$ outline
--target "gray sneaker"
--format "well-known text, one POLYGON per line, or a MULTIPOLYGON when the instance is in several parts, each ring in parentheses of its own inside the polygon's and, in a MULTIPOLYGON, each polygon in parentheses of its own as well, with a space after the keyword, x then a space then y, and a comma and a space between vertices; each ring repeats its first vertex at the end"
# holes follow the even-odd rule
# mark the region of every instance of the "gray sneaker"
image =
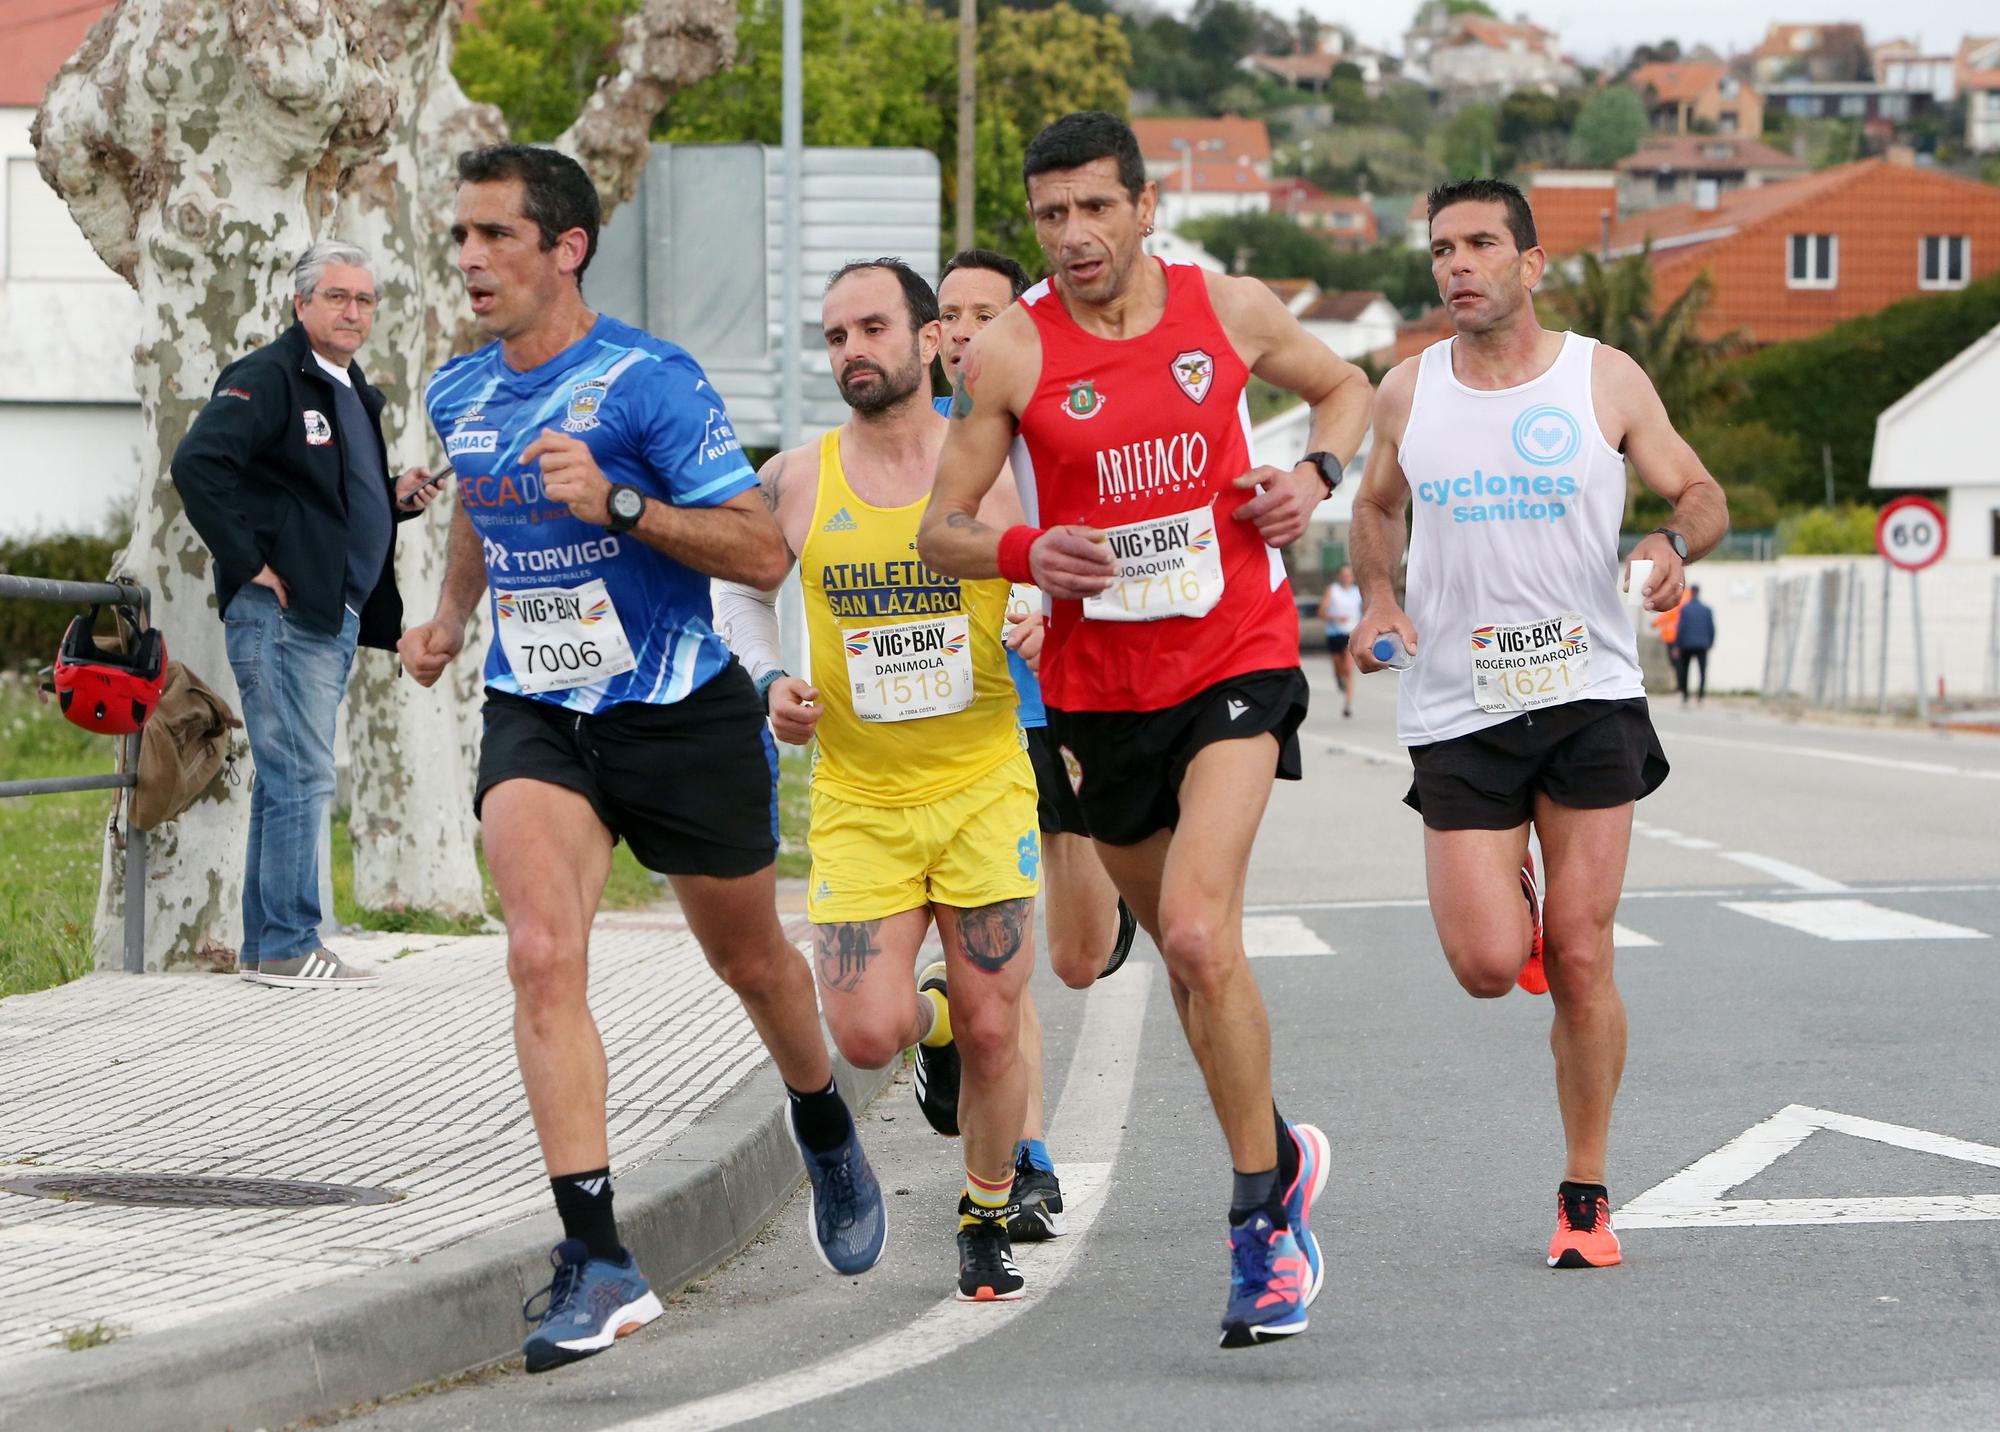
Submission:
POLYGON ((247 977, 260 984, 288 988, 356 988, 381 983, 382 975, 363 968, 346 965, 339 957, 321 946, 288 960, 264 960, 247 977))
POLYGON ((256 981, 259 967, 256 963, 243 961, 240 956, 236 966, 236 972, 240 978, 246 981, 256 981))

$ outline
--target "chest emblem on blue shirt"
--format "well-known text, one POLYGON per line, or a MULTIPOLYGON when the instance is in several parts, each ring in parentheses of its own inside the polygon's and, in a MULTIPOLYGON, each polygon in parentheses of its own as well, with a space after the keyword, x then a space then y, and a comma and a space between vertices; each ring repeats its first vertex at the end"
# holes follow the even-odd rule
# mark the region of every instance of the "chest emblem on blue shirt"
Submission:
POLYGON ((561 425, 564 431, 577 433, 599 426, 598 412, 607 391, 607 385, 601 381, 591 380, 572 386, 565 418, 561 425))

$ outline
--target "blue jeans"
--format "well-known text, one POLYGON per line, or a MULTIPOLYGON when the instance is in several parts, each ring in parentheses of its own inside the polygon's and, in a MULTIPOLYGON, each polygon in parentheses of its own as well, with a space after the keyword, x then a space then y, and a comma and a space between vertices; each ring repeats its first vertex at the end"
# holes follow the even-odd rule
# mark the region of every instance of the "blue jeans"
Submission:
POLYGON ((345 690, 357 644, 359 618, 347 611, 338 638, 309 630, 286 614, 269 588, 248 583, 233 596, 225 616, 227 653, 239 688, 255 768, 243 899, 244 933, 239 959, 245 964, 292 959, 319 946, 320 908, 317 836, 335 785, 334 739, 337 709, 345 690))

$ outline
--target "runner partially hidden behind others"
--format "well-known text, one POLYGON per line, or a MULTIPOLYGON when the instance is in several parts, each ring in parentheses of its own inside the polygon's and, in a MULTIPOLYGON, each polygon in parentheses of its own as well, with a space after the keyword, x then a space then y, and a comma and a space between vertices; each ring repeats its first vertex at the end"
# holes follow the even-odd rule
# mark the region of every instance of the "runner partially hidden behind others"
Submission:
POLYGON ((1619 525, 1626 506, 1626 462, 1673 508, 1670 522, 1643 538, 1629 556, 1653 562, 1646 608, 1670 609, 1682 596, 1685 563, 1713 548, 1728 529, 1724 494, 1671 424, 1648 378, 1630 357, 1580 334, 1545 331, 1532 301, 1546 264, 1528 204, 1513 185, 1484 179, 1450 183, 1428 196, 1433 274, 1456 334, 1397 366, 1382 382, 1363 485, 1355 500, 1351 544, 1367 608, 1350 641, 1363 671, 1380 669, 1371 649, 1378 635, 1395 634, 1415 659, 1399 682, 1398 729, 1416 771, 1407 801, 1423 818, 1429 902, 1449 966, 1468 994, 1495 999, 1516 986, 1552 996, 1556 1088, 1567 1147, 1549 1266, 1601 1268, 1621 1261, 1605 1184, 1609 1121, 1625 1058, 1626 1014, 1613 979, 1613 930, 1637 801, 1664 781, 1669 767, 1650 722, 1631 619, 1620 598, 1619 525), (1411 497, 1416 498, 1407 574, 1408 612, 1398 606, 1393 587, 1411 497), (1546 898, 1527 851, 1531 823, 1544 853, 1546 898))

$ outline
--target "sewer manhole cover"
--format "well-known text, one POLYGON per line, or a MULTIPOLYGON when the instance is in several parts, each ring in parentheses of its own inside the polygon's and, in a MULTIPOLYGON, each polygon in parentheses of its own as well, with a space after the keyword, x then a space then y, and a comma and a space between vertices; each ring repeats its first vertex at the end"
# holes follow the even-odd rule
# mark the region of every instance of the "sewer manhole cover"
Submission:
POLYGON ((0 1190, 54 1200, 171 1207, 289 1208, 381 1204, 397 1200, 398 1195, 382 1189, 296 1181, 166 1174, 54 1173, 0 1179, 0 1190))

